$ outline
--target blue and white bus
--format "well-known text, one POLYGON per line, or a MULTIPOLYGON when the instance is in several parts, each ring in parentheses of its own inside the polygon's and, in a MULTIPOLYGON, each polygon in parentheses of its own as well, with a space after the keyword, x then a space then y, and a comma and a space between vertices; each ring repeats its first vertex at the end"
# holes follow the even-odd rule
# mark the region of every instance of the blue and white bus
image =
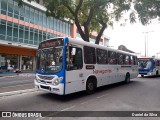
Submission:
POLYGON ((140 57, 142 58, 138 58, 138 62, 139 68, 138 70, 140 75, 142 76, 140 77, 144 77, 144 75, 157 75, 157 77, 160 73, 160 59, 155 58, 151 57, 140 57))
POLYGON ((35 87, 38 89, 56 94, 60 95, 64 95, 72 93, 81 91, 85 91, 89 94, 93 93, 96 89, 98 87, 106 85, 123 81, 127 83, 132 79, 138 76, 138 67, 137 56, 133 54, 113 49, 83 41, 65 37, 61 38, 54 38, 46 40, 40 43, 38 48, 37 55, 37 68, 35 80, 34 79, 35 87))

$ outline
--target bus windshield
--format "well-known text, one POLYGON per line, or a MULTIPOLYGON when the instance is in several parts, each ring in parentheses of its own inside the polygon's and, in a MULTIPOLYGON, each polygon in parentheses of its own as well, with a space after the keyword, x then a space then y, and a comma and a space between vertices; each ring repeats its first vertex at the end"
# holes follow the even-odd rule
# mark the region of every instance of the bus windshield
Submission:
POLYGON ((148 69, 150 69, 152 66, 152 62, 148 60, 149 61, 139 61, 139 68, 148 69))
POLYGON ((37 72, 42 73, 49 73, 49 74, 61 71, 62 67, 63 55, 63 47, 61 46, 57 46, 59 47, 52 47, 43 49, 39 49, 37 52, 37 72))

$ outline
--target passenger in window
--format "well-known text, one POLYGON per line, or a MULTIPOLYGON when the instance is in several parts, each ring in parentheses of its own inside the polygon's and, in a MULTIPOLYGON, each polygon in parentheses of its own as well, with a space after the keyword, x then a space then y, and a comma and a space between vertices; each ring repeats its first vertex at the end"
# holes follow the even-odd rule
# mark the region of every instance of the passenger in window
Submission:
POLYGON ((80 49, 76 49, 76 52, 74 60, 74 66, 78 67, 76 68, 79 69, 82 67, 82 61, 81 50, 80 49))

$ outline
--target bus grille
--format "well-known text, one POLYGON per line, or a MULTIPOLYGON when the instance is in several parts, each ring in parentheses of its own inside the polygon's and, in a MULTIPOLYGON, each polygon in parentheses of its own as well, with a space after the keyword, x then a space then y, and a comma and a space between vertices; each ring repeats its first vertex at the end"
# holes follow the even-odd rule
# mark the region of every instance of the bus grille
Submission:
POLYGON ((39 78, 45 80, 51 80, 55 77, 53 76, 44 76, 38 75, 39 78))
POLYGON ((48 86, 44 86, 40 85, 41 88, 44 89, 49 90, 49 87, 48 86))

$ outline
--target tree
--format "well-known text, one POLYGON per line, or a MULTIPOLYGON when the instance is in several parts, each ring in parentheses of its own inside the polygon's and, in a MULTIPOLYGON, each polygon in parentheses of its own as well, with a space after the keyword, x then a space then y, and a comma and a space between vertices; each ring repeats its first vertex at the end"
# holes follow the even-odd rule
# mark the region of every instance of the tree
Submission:
MULTIPOLYGON (((97 32, 96 42, 94 43, 99 44, 101 36, 108 25, 112 25, 114 20, 118 21, 127 11, 130 11, 130 15, 129 18, 131 23, 137 22, 136 21, 136 16, 137 14, 139 18, 143 25, 147 24, 151 19, 155 18, 160 15, 160 9, 158 6, 160 5, 160 1, 158 0, 41 0, 47 9, 46 14, 48 15, 46 16, 51 16, 60 19, 67 19, 73 21, 77 27, 78 32, 79 32, 83 40, 89 42, 89 39, 92 32, 95 31, 97 32)), ((17 0, 21 5, 22 1, 23 0, 17 0)), ((39 2, 40 0, 36 0, 34 1, 39 2)), ((29 0, 27 1, 31 1, 33 0, 29 0)))
MULTIPOLYGON (((49 16, 52 16, 59 19, 68 19, 74 22, 77 28, 77 29, 81 36, 83 40, 89 42, 89 39, 92 32, 95 31, 97 32, 97 35, 95 43, 98 44, 99 44, 100 39, 104 31, 107 27, 107 25, 112 25, 112 21, 113 15, 112 13, 110 14, 106 11, 111 8, 112 1, 115 1, 115 5, 116 4, 118 5, 114 8, 117 13, 118 14, 122 12, 126 6, 128 6, 127 4, 121 4, 121 6, 118 6, 119 2, 115 0, 44 0, 44 5, 47 9, 46 13, 48 17, 49 16), (116 11, 119 7, 121 7, 123 6, 120 11, 116 11)), ((19 4, 22 4, 22 0, 18 0, 19 4)), ((39 0, 35 0, 38 2, 39 2, 39 0)), ((127 7, 128 10, 129 7, 127 7)), ((28 0, 31 1, 33 0, 28 0)), ((125 0, 121 0, 123 1, 125 0)))
POLYGON ((136 12, 134 12, 134 17, 135 16, 136 16, 135 14, 137 14, 139 19, 143 25, 145 25, 151 23, 151 20, 154 19, 159 18, 160 16, 160 0, 136 0, 132 3, 134 4, 134 8, 136 12))

